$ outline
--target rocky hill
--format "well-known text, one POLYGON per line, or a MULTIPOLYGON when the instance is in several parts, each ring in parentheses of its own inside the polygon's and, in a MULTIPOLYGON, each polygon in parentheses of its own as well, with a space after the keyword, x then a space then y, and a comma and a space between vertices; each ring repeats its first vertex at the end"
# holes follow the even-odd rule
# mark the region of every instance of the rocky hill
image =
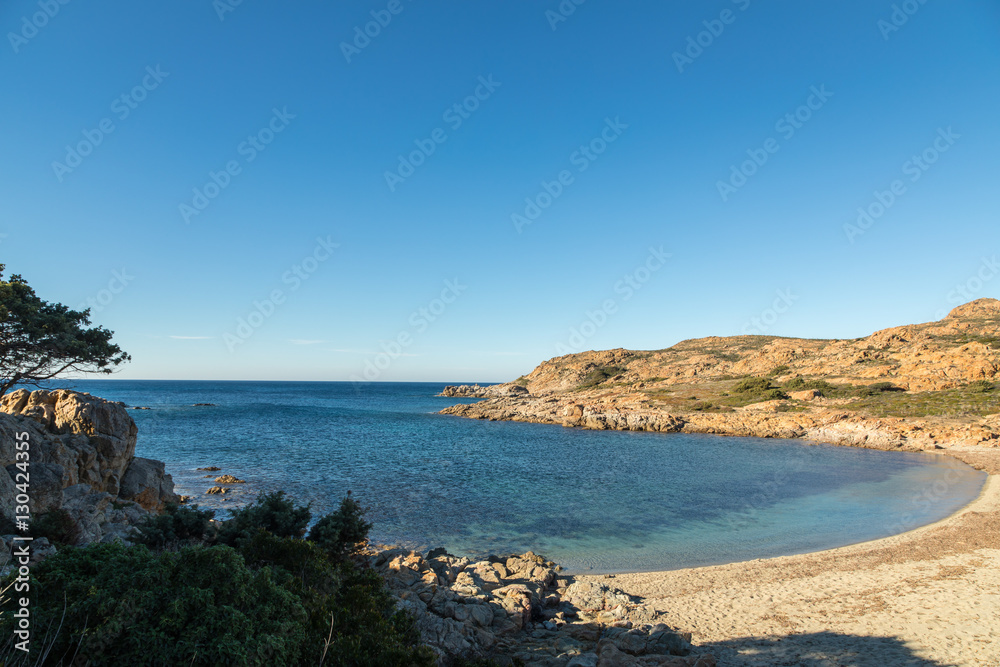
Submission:
POLYGON ((180 500, 173 492, 173 482, 161 462, 135 456, 137 427, 123 405, 73 391, 29 391, 22 389, 6 395, 0 401, 0 471, 0 516, 6 523, 15 521, 16 480, 19 472, 16 443, 28 440, 30 453, 29 484, 30 507, 33 521, 53 512, 64 512, 72 524, 66 532, 75 536, 77 545, 126 538, 132 526, 149 513, 159 511, 165 503, 180 500))
POLYGON ((982 299, 955 308, 944 320, 896 327, 853 340, 820 340, 759 336, 712 337, 685 341, 666 349, 651 351, 611 350, 586 352, 553 358, 507 386, 524 386, 529 394, 491 398, 477 403, 450 407, 442 412, 468 417, 552 423, 598 429, 680 431, 773 437, 803 437, 827 442, 882 448, 933 449, 1000 444, 1000 390, 995 387, 1000 369, 1000 300, 982 299))

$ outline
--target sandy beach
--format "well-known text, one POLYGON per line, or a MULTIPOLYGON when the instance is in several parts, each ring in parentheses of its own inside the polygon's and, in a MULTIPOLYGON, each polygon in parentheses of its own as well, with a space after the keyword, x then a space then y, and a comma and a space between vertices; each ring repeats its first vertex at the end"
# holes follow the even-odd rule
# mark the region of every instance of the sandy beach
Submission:
MULTIPOLYGON (((1000 452, 948 452, 990 473, 981 495, 960 512, 934 524, 887 538, 823 552, 676 571, 613 575, 614 585, 668 615, 671 625, 691 633, 700 651, 713 653, 720 666, 804 665, 808 667, 851 665, 923 665, 1000 666, 1000 452)), ((578 580, 604 580, 606 576, 578 576, 578 580)))

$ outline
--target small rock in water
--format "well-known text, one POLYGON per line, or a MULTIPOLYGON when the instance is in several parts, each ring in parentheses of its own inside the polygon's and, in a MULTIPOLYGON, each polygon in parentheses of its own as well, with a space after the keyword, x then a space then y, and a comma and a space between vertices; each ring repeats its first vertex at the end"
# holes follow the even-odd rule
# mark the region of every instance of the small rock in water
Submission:
POLYGON ((225 494, 230 490, 227 488, 218 486, 214 486, 206 491, 206 494, 214 495, 217 494, 225 494))
POLYGON ((205 406, 210 407, 215 407, 216 405, 217 404, 209 403, 196 403, 192 405, 194 406, 193 407, 205 406))
POLYGON ((210 466, 208 467, 204 467, 196 468, 196 470, 201 471, 217 471, 221 470, 221 468, 216 466, 210 466))
POLYGON ((218 477, 213 481, 224 484, 241 484, 246 483, 245 480, 239 479, 232 475, 227 474, 218 477))

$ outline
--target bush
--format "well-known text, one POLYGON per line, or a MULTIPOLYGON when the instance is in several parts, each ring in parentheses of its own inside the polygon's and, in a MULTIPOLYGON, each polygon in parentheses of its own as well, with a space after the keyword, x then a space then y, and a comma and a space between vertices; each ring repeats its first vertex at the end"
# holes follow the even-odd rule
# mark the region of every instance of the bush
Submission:
POLYGON ((217 540, 223 544, 236 546, 242 541, 250 539, 261 529, 279 537, 302 537, 311 518, 310 505, 298 506, 281 491, 260 496, 255 503, 235 511, 230 519, 222 524, 217 540))
POLYGON ((891 392, 904 391, 903 389, 894 385, 890 382, 880 382, 860 387, 856 389, 856 394, 861 397, 868 397, 875 396, 884 392, 891 392))
POLYGON ((349 555, 357 543, 365 541, 372 525, 363 519, 364 510, 360 504, 352 498, 349 491, 347 496, 343 498, 338 510, 321 518, 313 527, 307 538, 315 542, 335 559, 342 559, 349 555))
POLYGON ((977 380, 968 384, 966 388, 970 391, 977 393, 984 393, 991 392, 995 388, 994 384, 986 380, 977 380))
POLYGON ((805 388, 806 381, 800 376, 797 376, 785 382, 784 387, 786 391, 800 390, 805 388))
MULTIPOLYGON (((236 513, 237 527, 228 534, 237 546, 187 546, 177 551, 154 552, 143 545, 102 544, 60 551, 32 569, 32 653, 26 657, 8 646, 0 651, 0 665, 11 667, 69 662, 75 652, 89 664, 162 665, 413 665, 430 667, 436 663, 432 650, 420 646, 413 618, 399 609, 378 573, 361 569, 348 559, 334 560, 319 543, 290 536, 278 536, 264 529, 287 517, 290 522, 282 532, 303 532, 309 508, 299 507, 277 492, 236 513), (49 659, 38 658, 48 648, 49 659)), ((143 528, 147 540, 169 547, 196 536, 210 512, 175 507, 143 528)), ((361 505, 346 497, 335 515, 349 528, 335 534, 341 536, 367 532, 369 525, 360 519, 361 505)), ((0 607, 0 631, 9 636, 14 628, 10 600, 0 607)))
POLYGON ((211 522, 215 511, 198 509, 197 504, 191 507, 174 504, 167 504, 162 514, 149 516, 137 527, 132 541, 154 549, 175 548, 186 545, 210 542, 214 537, 214 530, 211 522))
POLYGON ((777 366, 770 371, 769 376, 774 377, 781 375, 787 372, 791 368, 786 364, 782 364, 777 366))
MULTIPOLYGON (((45 645, 50 647, 50 665, 77 653, 91 664, 165 665, 216 664, 267 665, 300 663, 306 656, 305 610, 292 593, 274 583, 271 569, 250 572, 239 553, 228 547, 189 547, 181 551, 155 554, 143 546, 126 547, 120 544, 100 544, 81 549, 66 549, 44 560, 31 570, 33 628, 49 628, 49 634, 32 642, 25 664, 34 664, 45 645)), ((3 633, 10 637, 13 624, 8 612, 0 623, 3 633)), ((16 651, 5 664, 15 665, 16 651)))
POLYGON ((762 377, 750 377, 742 380, 731 388, 732 393, 751 394, 761 393, 771 389, 771 384, 770 379, 762 377))
POLYGON ((64 509, 57 509, 37 515, 31 521, 29 531, 30 535, 35 538, 45 537, 53 544, 63 546, 74 546, 80 538, 80 530, 78 525, 64 509))
POLYGON ((575 389, 582 390, 592 388, 597 386, 609 379, 618 375, 626 372, 627 368, 616 366, 605 366, 596 368, 588 372, 584 377, 582 383, 575 389))

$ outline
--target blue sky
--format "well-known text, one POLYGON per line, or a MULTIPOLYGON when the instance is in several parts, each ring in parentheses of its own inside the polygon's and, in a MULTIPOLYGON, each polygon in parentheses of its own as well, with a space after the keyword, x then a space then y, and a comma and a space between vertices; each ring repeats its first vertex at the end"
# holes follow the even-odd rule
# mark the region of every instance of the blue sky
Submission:
POLYGON ((969 298, 1000 296, 1000 276, 996 276, 1000 83, 1000 6, 987 0, 809 3, 750 0, 699 2, 441 2, 406 0, 357 3, 298 2, 97 3, 38 0, 1 5, 0 133, 0 259, 50 300, 85 306, 134 357, 122 378, 347 380, 360 375, 379 380, 506 380, 561 352, 608 348, 659 349, 690 337, 755 333, 816 337, 857 337, 888 326, 934 319, 969 298))

